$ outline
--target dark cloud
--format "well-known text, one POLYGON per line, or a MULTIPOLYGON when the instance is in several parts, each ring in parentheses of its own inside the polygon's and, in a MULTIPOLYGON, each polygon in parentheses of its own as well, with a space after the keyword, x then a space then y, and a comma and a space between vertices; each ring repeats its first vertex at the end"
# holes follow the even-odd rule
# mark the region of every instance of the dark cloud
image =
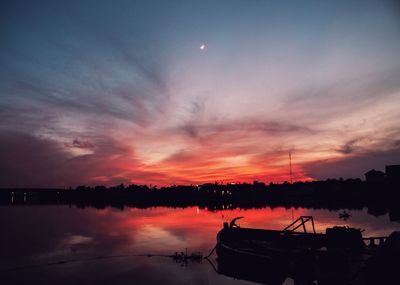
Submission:
POLYGON ((344 154, 349 154, 353 153, 356 149, 357 145, 362 139, 358 138, 354 139, 353 139, 347 142, 343 145, 335 150, 338 152, 344 154))
POLYGON ((303 166, 308 175, 317 179, 336 178, 342 177, 345 178, 356 178, 354 177, 364 178, 364 173, 372 169, 385 170, 385 165, 400 164, 400 147, 385 151, 370 151, 370 152, 355 156, 348 156, 343 158, 327 160, 314 161, 303 166))
MULTIPOLYGON (((82 184, 88 184, 93 185, 99 183, 110 185, 122 183, 130 184, 130 173, 126 170, 126 166, 133 167, 138 163, 131 156, 131 150, 113 141, 103 141, 98 143, 95 153, 84 155, 74 156, 67 151, 68 147, 61 143, 48 139, 35 137, 36 136, 20 133, 2 132, 2 139, 0 143, 0 175, 1 187, 57 187, 72 186, 82 184)), ((71 145, 75 147, 91 147, 90 143, 75 140, 71 145)))
POLYGON ((68 173, 62 173, 65 168, 65 164, 68 159, 68 154, 58 145, 47 140, 41 140, 29 135, 18 133, 3 133, 1 134, 0 151, 0 155, 2 158, 0 161, 0 178, 2 187, 45 186, 54 186, 64 180, 68 173))
POLYGON ((205 100, 198 99, 192 101, 189 109, 189 113, 190 113, 193 119, 199 119, 200 116, 200 118, 204 115, 206 108, 206 104, 205 100))
POLYGON ((267 121, 260 119, 237 119, 235 120, 228 120, 220 122, 212 122, 204 124, 193 122, 188 122, 177 128, 177 131, 193 138, 201 138, 226 133, 248 133, 259 132, 267 134, 279 135, 291 133, 308 134, 314 134, 316 131, 308 127, 283 122, 273 121, 267 121))
POLYGON ((76 139, 75 139, 71 142, 73 143, 65 143, 64 145, 67 147, 75 148, 90 149, 94 148, 95 146, 94 144, 89 142, 90 141, 83 141, 76 139))

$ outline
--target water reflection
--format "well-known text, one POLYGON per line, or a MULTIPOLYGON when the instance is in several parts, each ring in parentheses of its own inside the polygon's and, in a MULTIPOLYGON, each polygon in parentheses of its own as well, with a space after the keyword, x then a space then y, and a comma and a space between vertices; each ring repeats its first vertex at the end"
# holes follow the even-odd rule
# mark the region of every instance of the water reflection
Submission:
MULTIPOLYGON (((224 221, 228 221, 237 216, 244 216, 240 223, 246 227, 282 229, 292 221, 293 216, 312 215, 316 219, 316 232, 324 232, 326 228, 335 225, 344 225, 365 229, 364 235, 369 236, 386 235, 399 228, 399 223, 390 222, 388 215, 376 217, 369 215, 366 210, 358 211, 347 211, 351 217, 345 221, 340 219, 337 211, 277 208, 273 209, 234 210, 210 212, 196 207, 183 209, 161 208, 139 209, 130 208, 123 211, 108 208, 103 210, 70 208, 57 206, 7 207, 0 207, 0 224, 2 231, 0 238, 0 258, 1 280, 6 280, 10 284, 33 283, 51 284, 69 284, 71 276, 80 283, 91 283, 106 284, 113 282, 136 284, 247 284, 247 282, 216 274, 211 266, 206 262, 189 264, 186 268, 166 258, 137 256, 93 260, 94 257, 100 257, 124 255, 161 254, 168 255, 187 248, 189 252, 200 251, 206 254, 215 246, 215 236, 224 221), (5 271, 5 269, 18 268, 22 266, 26 268, 15 271, 5 271), (58 265, 34 267, 37 265, 59 263, 58 265)), ((292 282, 287 279, 286 284, 292 282)))

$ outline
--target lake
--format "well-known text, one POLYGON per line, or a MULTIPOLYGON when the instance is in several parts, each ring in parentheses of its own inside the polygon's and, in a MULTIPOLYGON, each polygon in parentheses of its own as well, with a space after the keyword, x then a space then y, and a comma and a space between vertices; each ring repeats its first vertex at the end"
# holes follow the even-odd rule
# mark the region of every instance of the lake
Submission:
MULTIPOLYGON (((167 255, 186 250, 190 253, 200 251, 205 255, 209 253, 216 243, 216 235, 224 222, 238 216, 246 217, 238 223, 244 227, 282 229, 300 215, 310 215, 314 217, 317 232, 325 232, 325 228, 335 225, 342 225, 364 229, 364 236, 379 236, 386 235, 400 228, 399 222, 391 222, 387 214, 378 217, 368 214, 367 210, 346 210, 352 216, 346 221, 339 219, 339 211, 304 209, 266 208, 262 209, 209 211, 195 207, 182 209, 166 208, 150 208, 146 209, 126 208, 123 211, 111 208, 101 209, 60 206, 1 206, 0 211, 0 279, 2 284, 69 284, 73 283, 86 284, 211 284, 255 284, 247 281, 239 280, 216 273, 212 265, 208 261, 182 263, 174 261, 170 258, 159 256, 136 256, 150 254, 167 255)), ((293 284, 293 280, 288 278, 283 284, 293 284)), ((215 253, 211 260, 215 265, 215 253)))

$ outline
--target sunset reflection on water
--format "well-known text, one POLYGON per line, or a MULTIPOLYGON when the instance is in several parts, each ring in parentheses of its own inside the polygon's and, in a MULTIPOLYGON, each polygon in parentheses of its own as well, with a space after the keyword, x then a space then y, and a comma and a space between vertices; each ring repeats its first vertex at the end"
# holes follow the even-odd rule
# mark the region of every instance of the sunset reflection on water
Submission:
POLYGON ((313 215, 317 232, 324 232, 327 227, 342 225, 365 229, 363 234, 367 236, 386 235, 399 228, 399 223, 390 221, 388 215, 376 217, 368 214, 366 209, 357 211, 347 211, 352 216, 346 221, 339 219, 338 211, 303 209, 267 208, 263 209, 211 211, 195 207, 182 209, 164 208, 135 209, 129 208, 123 211, 109 208, 99 210, 91 208, 84 209, 54 206, 33 206, 31 207, 0 207, 2 235, 0 235, 0 250, 2 254, 0 259, 1 275, 12 284, 28 282, 63 283, 66 275, 72 276, 80 282, 92 282, 101 283, 115 279, 121 283, 140 282, 150 284, 158 282, 152 274, 156 272, 161 279, 162 275, 172 284, 187 284, 188 280, 198 280, 192 284, 205 284, 209 281, 214 284, 231 284, 232 279, 217 275, 207 263, 190 265, 185 269, 165 258, 155 257, 145 257, 107 258, 107 256, 149 254, 172 254, 177 251, 200 252, 207 254, 215 246, 216 236, 223 223, 239 216, 245 217, 238 224, 243 227, 251 227, 281 230, 301 215, 313 215), (46 264, 72 260, 73 263, 45 266, 46 264), (4 273, 4 269, 15 269, 22 266, 26 268, 4 273), (92 257, 105 257, 101 260, 87 261, 92 257), (25 274, 15 274, 21 271, 25 274))

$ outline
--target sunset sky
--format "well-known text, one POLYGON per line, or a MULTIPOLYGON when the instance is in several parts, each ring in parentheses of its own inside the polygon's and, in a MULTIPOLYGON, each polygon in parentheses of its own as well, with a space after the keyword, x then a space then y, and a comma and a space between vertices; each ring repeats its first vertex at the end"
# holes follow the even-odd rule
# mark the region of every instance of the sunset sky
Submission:
POLYGON ((292 155, 294 180, 359 177, 372 168, 383 170, 385 164, 400 164, 400 4, 397 0, 323 1, 263 1, 259 0, 205 1, 102 1, 96 0, 74 1, 5 1, 0 2, 0 187, 55 187, 126 183, 162 185, 199 183, 219 181, 230 182, 261 180, 268 183, 289 180, 289 151, 292 155))

